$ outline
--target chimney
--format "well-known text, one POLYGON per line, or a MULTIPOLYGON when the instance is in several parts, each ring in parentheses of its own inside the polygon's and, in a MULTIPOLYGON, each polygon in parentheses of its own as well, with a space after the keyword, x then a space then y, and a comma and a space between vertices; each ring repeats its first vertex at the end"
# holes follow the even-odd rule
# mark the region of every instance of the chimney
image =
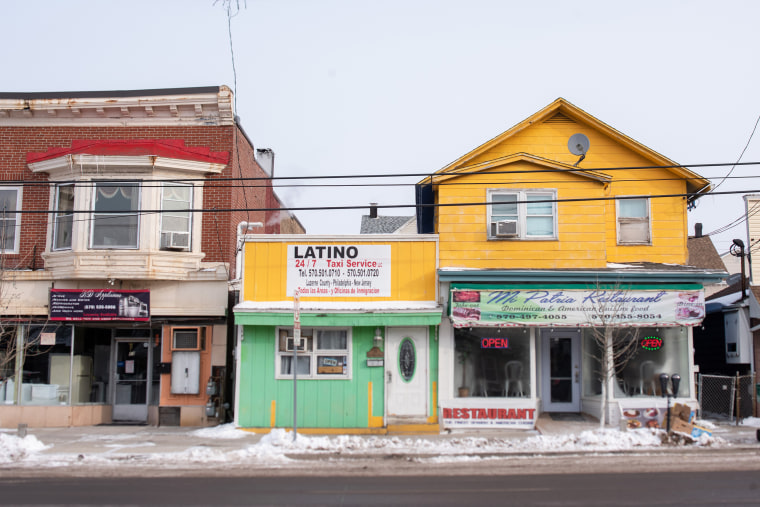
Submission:
POLYGON ((256 161, 266 174, 270 177, 274 177, 274 162, 275 154, 273 150, 268 148, 263 148, 259 149, 256 149, 256 161))
POLYGON ((369 218, 376 218, 378 217, 377 208, 377 203, 370 203, 370 209, 369 218))
POLYGON ((696 238, 700 238, 703 237, 703 231, 702 233, 703 225, 702 223, 695 223, 695 236, 696 238))

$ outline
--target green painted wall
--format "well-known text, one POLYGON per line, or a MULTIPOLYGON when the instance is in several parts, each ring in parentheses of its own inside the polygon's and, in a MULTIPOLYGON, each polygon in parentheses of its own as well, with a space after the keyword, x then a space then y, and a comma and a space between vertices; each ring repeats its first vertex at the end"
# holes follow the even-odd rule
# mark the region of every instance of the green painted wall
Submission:
MULTIPOLYGON (((353 327, 352 379, 298 379, 297 403, 298 417, 297 424, 298 428, 368 428, 368 382, 373 384, 373 399, 372 416, 382 417, 384 412, 384 369, 380 367, 366 367, 366 353, 373 345, 374 327, 353 327)), ((276 414, 275 427, 293 427, 293 380, 275 380, 275 326, 244 326, 244 337, 240 352, 240 363, 238 421, 240 427, 270 427, 271 401, 276 400, 276 414)))
POLYGON ((437 394, 439 383, 438 379, 439 375, 439 349, 438 330, 437 326, 429 326, 429 368, 430 372, 429 377, 429 388, 430 396, 428 405, 429 407, 428 416, 434 416, 437 414, 437 403, 438 401, 437 394))

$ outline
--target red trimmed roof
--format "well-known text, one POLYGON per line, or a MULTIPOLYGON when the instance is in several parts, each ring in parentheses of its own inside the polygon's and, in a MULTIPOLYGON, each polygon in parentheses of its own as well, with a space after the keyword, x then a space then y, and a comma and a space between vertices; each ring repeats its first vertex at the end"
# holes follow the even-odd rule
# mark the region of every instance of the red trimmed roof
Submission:
POLYGON ((191 147, 185 146, 184 140, 170 139, 150 139, 146 140, 72 140, 70 148, 61 147, 53 148, 41 153, 33 152, 27 153, 27 163, 33 163, 69 155, 80 154, 114 156, 130 156, 151 155, 161 157, 212 163, 227 164, 229 159, 229 152, 213 152, 205 147, 191 147))

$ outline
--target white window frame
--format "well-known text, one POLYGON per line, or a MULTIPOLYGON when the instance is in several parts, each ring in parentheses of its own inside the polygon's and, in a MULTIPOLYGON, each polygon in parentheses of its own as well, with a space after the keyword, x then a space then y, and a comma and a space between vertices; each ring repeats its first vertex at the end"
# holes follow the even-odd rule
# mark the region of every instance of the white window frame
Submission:
POLYGON ((189 191, 189 200, 187 203, 187 208, 192 210, 194 200, 195 186, 191 184, 175 183, 164 183, 161 187, 160 204, 161 202, 161 217, 159 231, 159 248, 166 249, 161 246, 163 234, 170 232, 186 232, 188 235, 189 252, 192 250, 193 238, 193 213, 187 211, 188 226, 186 231, 170 231, 164 229, 164 218, 177 210, 168 210, 164 207, 166 191, 166 188, 171 186, 180 187, 187 187, 189 191))
POLYGON ((500 189, 487 189, 487 220, 486 227, 487 236, 489 240, 514 240, 529 241, 556 240, 558 237, 557 226, 558 222, 557 205, 556 201, 557 197, 557 193, 556 189, 500 189), (492 235, 491 228, 493 205, 493 195, 516 195, 518 212, 517 227, 517 234, 512 237, 501 237, 492 235), (527 235, 527 196, 533 194, 545 194, 547 199, 551 200, 552 212, 552 224, 553 234, 549 235, 527 235))
MULTIPOLYGON (((651 203, 651 199, 647 197, 636 197, 633 199, 616 199, 616 237, 618 245, 652 245, 651 203), (647 227, 648 239, 644 241, 622 241, 621 236, 621 223, 646 223, 647 227), (625 217, 621 216, 620 203, 621 205, 622 200, 642 200, 646 201, 647 216, 643 218, 629 217, 625 217)), ((627 196, 618 196, 622 198, 627 196)))
POLYGON ((16 211, 5 216, 2 215, 2 210, 0 210, 0 232, 4 231, 5 220, 13 220, 15 223, 13 227, 14 232, 13 245, 11 249, 4 249, 2 244, 0 241, 0 252, 4 253, 17 254, 19 251, 20 238, 19 238, 21 226, 20 227, 21 215, 18 211, 22 209, 22 187, 18 186, 0 186, 0 190, 6 190, 15 191, 16 195, 16 211))
POLYGON ((142 180, 137 180, 122 179, 118 180, 92 180, 92 197, 89 248, 95 250, 140 250, 141 205, 143 191, 142 180), (135 245, 94 245, 96 215, 110 215, 119 216, 128 216, 135 215, 137 218, 136 233, 136 240, 135 245), (98 185, 103 184, 112 186, 127 185, 136 187, 138 192, 137 207, 133 212, 125 213, 114 213, 102 212, 98 213, 95 208, 97 199, 98 185))
MULTIPOLYGON (((297 375, 299 379, 309 379, 318 380, 339 379, 348 380, 352 379, 352 329, 348 327, 315 327, 313 328, 303 328, 301 334, 306 343, 306 351, 298 349, 298 358, 306 355, 310 356, 310 371, 308 375, 301 373, 297 375), (346 356, 346 374, 317 374, 317 356, 334 355, 346 356), (346 331, 346 349, 317 349, 319 331, 336 331, 346 331)), ((288 337, 293 337, 293 327, 283 327, 275 328, 275 351, 274 364, 275 379, 293 379, 293 373, 282 373, 280 369, 282 362, 281 358, 285 356, 292 356, 294 352, 280 351, 280 330, 286 331, 288 337)))
POLYGON ((58 251, 72 250, 73 246, 73 236, 75 228, 73 223, 74 217, 74 211, 76 208, 77 185, 73 183, 57 184, 56 186, 54 199, 55 211, 53 219, 53 235, 52 239, 51 250, 58 251), (60 200, 60 191, 62 187, 70 187, 74 193, 74 208, 69 212, 61 213, 59 208, 60 200), (67 246, 58 247, 57 242, 59 231, 59 219, 70 217, 71 221, 71 226, 69 242, 67 246))

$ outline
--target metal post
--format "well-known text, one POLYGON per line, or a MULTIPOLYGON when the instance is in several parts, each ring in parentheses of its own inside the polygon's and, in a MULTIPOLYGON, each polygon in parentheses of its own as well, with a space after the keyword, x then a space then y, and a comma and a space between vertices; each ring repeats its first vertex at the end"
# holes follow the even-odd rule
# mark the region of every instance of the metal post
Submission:
POLYGON ((293 441, 295 441, 297 437, 297 352, 301 337, 300 316, 300 294, 298 289, 295 289, 294 294, 294 322, 293 345, 293 412, 293 441))
POLYGON ((25 324, 19 324, 16 329, 16 346, 15 369, 15 387, 14 400, 17 405, 21 405, 22 397, 23 367, 25 359, 26 328, 25 324))
POLYGON ((736 426, 739 426, 741 415, 741 386, 739 373, 737 370, 736 375, 736 387, 737 385, 736 392, 736 426))

